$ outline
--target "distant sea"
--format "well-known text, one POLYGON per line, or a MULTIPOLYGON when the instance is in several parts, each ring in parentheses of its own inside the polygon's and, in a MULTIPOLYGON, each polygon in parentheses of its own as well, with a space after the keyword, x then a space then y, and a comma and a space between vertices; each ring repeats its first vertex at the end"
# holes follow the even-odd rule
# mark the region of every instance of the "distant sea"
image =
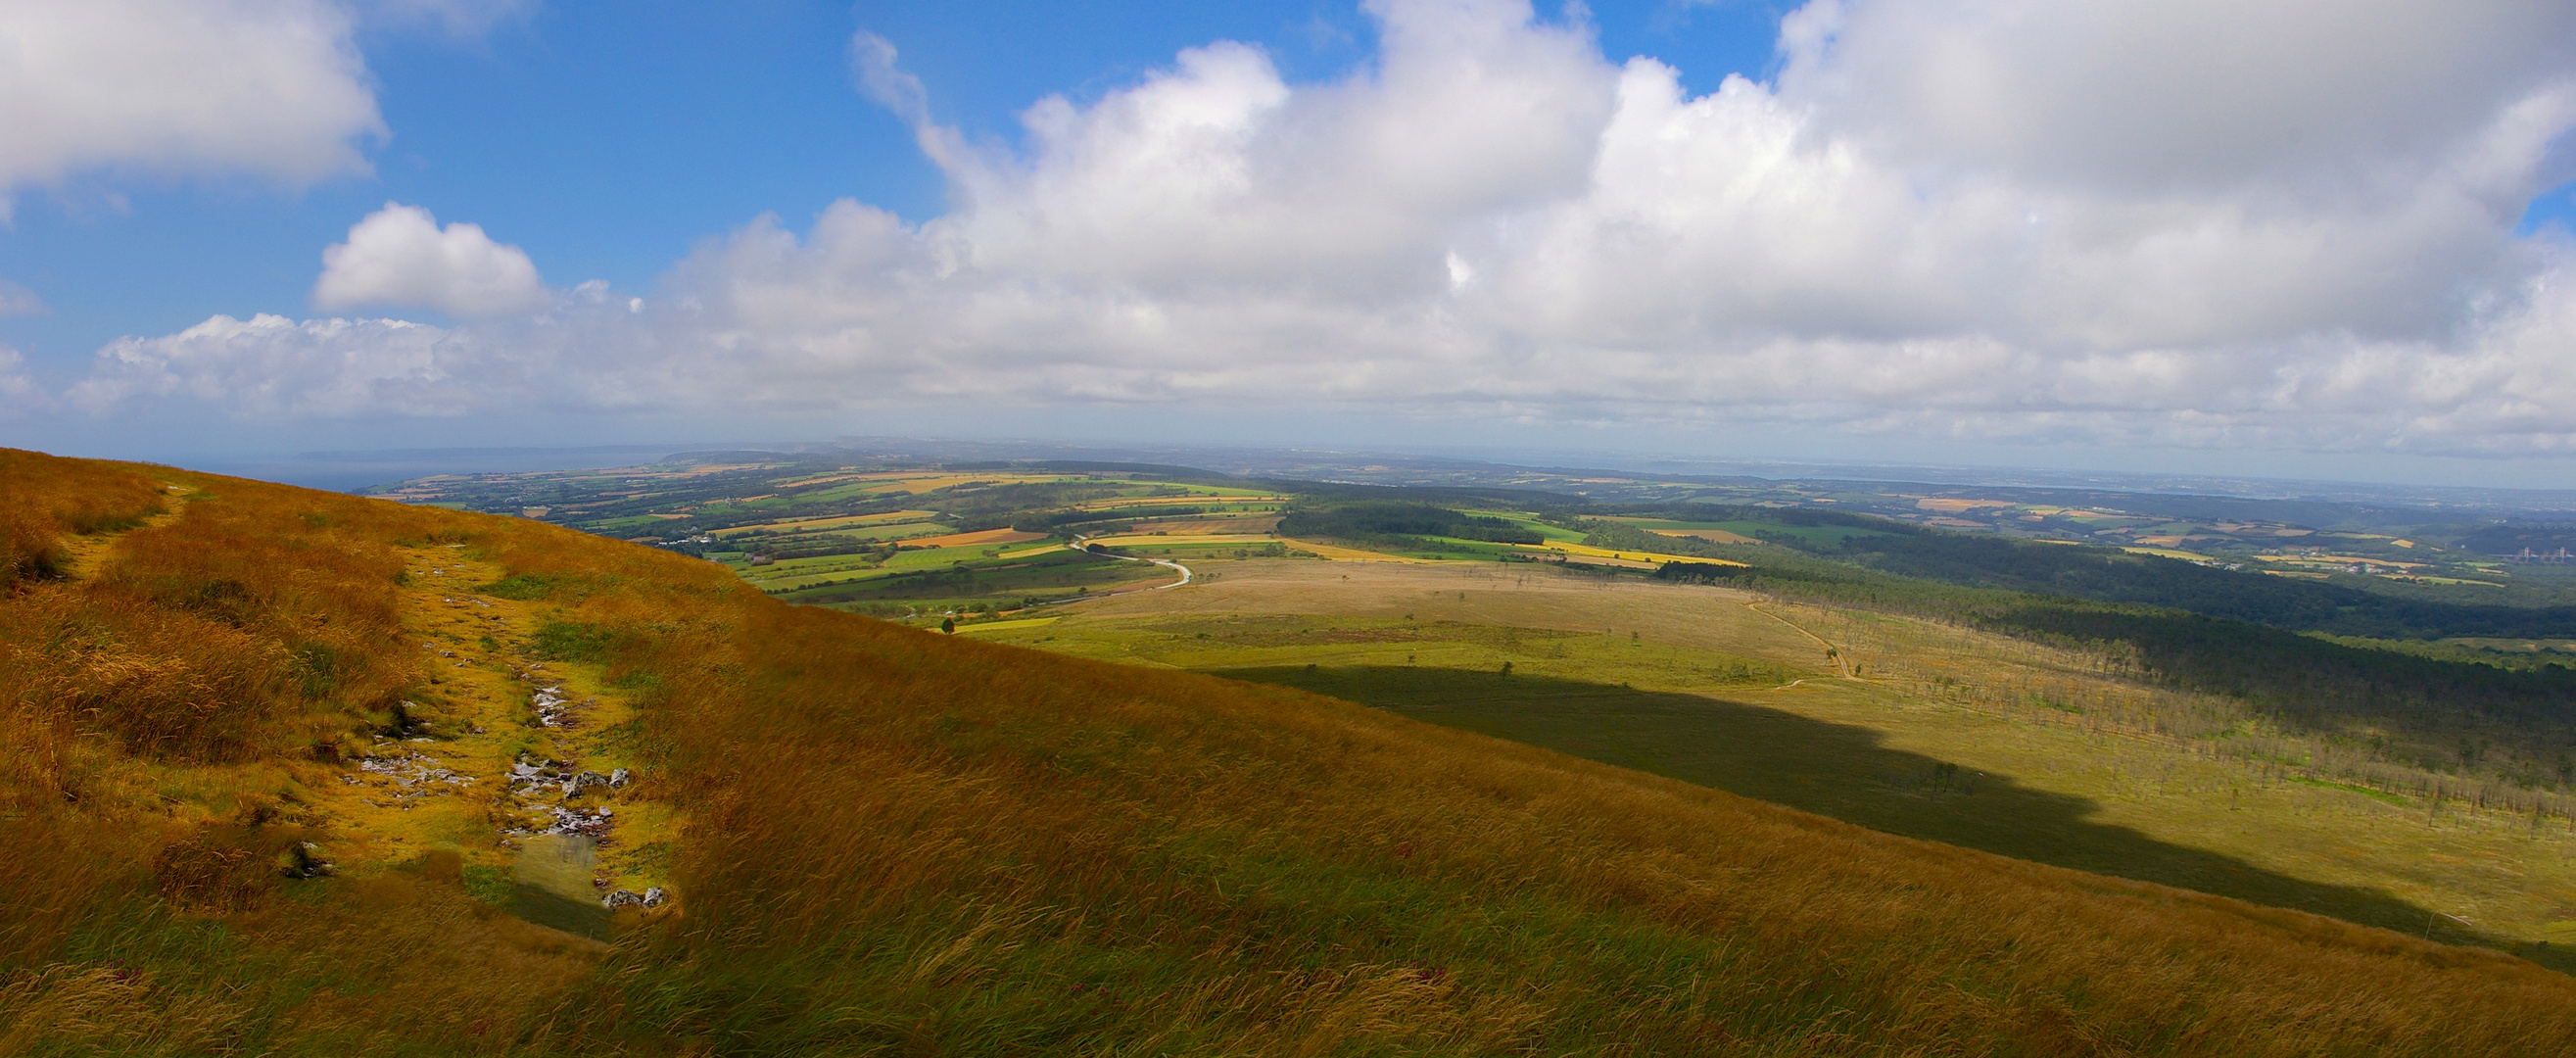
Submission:
POLYGON ((360 492, 414 478, 445 474, 502 473, 600 468, 647 464, 692 447, 684 445, 612 445, 570 448, 474 448, 410 449, 346 452, 311 452, 265 461, 195 464, 190 469, 343 492, 360 492))

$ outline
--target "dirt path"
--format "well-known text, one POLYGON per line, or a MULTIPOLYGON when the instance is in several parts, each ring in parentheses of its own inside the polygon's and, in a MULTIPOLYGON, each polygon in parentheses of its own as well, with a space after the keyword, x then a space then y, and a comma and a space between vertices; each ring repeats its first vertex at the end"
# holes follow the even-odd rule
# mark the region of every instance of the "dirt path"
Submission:
POLYGON ((187 507, 189 490, 181 485, 165 485, 165 513, 144 518, 138 526, 128 529, 88 534, 66 534, 58 540, 70 559, 70 578, 84 580, 97 575, 104 567, 106 559, 125 535, 137 529, 157 527, 175 522, 187 507))
MULTIPOLYGON (((560 903, 577 911, 545 924, 586 932, 586 917, 605 923, 604 898, 623 889, 639 896, 666 882, 662 860, 674 822, 659 805, 622 798, 634 774, 624 753, 632 705, 606 682, 601 666, 537 661, 529 657, 532 636, 544 625, 533 604, 477 591, 505 574, 497 564, 471 558, 462 544, 396 548, 407 578, 396 591, 404 631, 388 648, 410 654, 420 676, 388 728, 336 742, 331 765, 306 779, 302 794, 327 822, 323 855, 345 872, 416 861, 426 852, 456 851, 469 871, 480 870, 488 894, 500 894, 518 877, 522 850, 531 843, 579 846, 579 870, 560 903)), ((164 511, 129 529, 62 537, 74 579, 95 577, 108 567, 128 533, 173 523, 186 516, 191 488, 168 483, 164 511)))
MULTIPOLYGON (((1759 613, 1793 629, 1825 648, 1827 656, 1837 664, 1842 679, 1863 682, 1867 682, 1854 674, 1848 660, 1836 646, 1822 637, 1792 621, 1763 609, 1758 603, 1748 602, 1743 604, 1749 610, 1759 613)), ((1797 686, 1801 681, 1794 681, 1778 690, 1797 686)))
POLYGON ((458 848, 468 865, 514 881, 525 904, 532 879, 561 898, 557 926, 576 930, 582 915, 605 915, 604 900, 622 891, 638 898, 666 883, 660 862, 673 821, 660 805, 623 797, 635 774, 626 743, 635 713, 626 696, 607 684, 601 665, 534 660, 531 643, 546 624, 536 604, 477 591, 504 576, 498 564, 472 558, 462 544, 400 548, 409 582, 401 591, 405 646, 420 652, 428 685, 406 711, 404 730, 379 735, 343 781, 346 825, 383 860, 404 861, 436 847, 458 848), (540 856, 549 870, 530 872, 530 856, 540 856))

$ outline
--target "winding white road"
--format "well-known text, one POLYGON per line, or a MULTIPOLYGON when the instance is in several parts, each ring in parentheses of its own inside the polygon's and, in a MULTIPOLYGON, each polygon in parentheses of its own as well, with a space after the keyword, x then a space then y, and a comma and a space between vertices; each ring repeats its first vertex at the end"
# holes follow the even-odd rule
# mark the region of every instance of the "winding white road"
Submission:
MULTIPOLYGON (((1132 589, 1120 592, 1109 592, 1068 599, 1057 600, 1039 605, 1057 605, 1115 596, 1130 593, 1135 590, 1168 590, 1187 585, 1193 581, 1194 574, 1186 565, 1166 559, 1155 559, 1101 552, 1092 553, 1124 561, 1145 562, 1177 571, 1181 578, 1177 581, 1144 589, 1132 589)), ((1076 534, 1069 546, 1078 549, 1085 549, 1089 537, 1076 534)))

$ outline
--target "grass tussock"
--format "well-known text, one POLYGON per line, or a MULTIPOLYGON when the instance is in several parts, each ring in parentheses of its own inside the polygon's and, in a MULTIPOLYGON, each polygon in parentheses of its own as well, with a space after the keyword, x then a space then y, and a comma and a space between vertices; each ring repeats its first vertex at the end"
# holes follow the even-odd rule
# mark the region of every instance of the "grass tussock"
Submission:
MULTIPOLYGON (((1056 657, 776 602, 709 564, 536 525, 174 473, 202 489, 171 522, 124 530, 107 561, 78 580, 25 583, 0 609, 0 1053, 418 1053, 1499 1054, 2539 1054, 2576 1037, 2576 983, 2517 960, 2302 915, 1879 834, 1759 802, 1427 725, 1299 691, 1056 657), (552 616, 531 645, 640 695, 641 797, 680 814, 673 906, 625 916, 613 950, 517 921, 483 898, 451 856, 292 880, 264 868, 290 842, 339 838, 273 789, 330 737, 422 678, 403 645, 395 543, 433 540, 495 559, 552 616), (187 809, 159 791, 229 784, 240 796, 187 809)), ((81 463, 103 482, 140 470, 81 463)))
POLYGON ((0 449, 0 591, 23 581, 56 579, 69 573, 72 557, 59 538, 66 533, 84 535, 130 528, 167 509, 162 485, 148 477, 130 470, 107 470, 94 464, 12 449, 0 449))

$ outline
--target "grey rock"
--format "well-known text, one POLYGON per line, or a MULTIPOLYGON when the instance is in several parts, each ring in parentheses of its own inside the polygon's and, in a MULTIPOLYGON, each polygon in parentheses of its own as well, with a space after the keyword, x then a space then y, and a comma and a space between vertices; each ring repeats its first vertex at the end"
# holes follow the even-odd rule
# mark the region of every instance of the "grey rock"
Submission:
POLYGON ((623 788, 630 782, 630 773, 628 769, 620 767, 613 770, 609 777, 608 784, 611 788, 623 788))
POLYGON ((633 906, 645 906, 645 896, 623 889, 618 889, 607 895, 602 901, 604 906, 610 909, 633 906))
POLYGON ((668 899, 666 892, 662 887, 655 886, 648 888, 642 897, 642 906, 649 908, 662 906, 668 899))

